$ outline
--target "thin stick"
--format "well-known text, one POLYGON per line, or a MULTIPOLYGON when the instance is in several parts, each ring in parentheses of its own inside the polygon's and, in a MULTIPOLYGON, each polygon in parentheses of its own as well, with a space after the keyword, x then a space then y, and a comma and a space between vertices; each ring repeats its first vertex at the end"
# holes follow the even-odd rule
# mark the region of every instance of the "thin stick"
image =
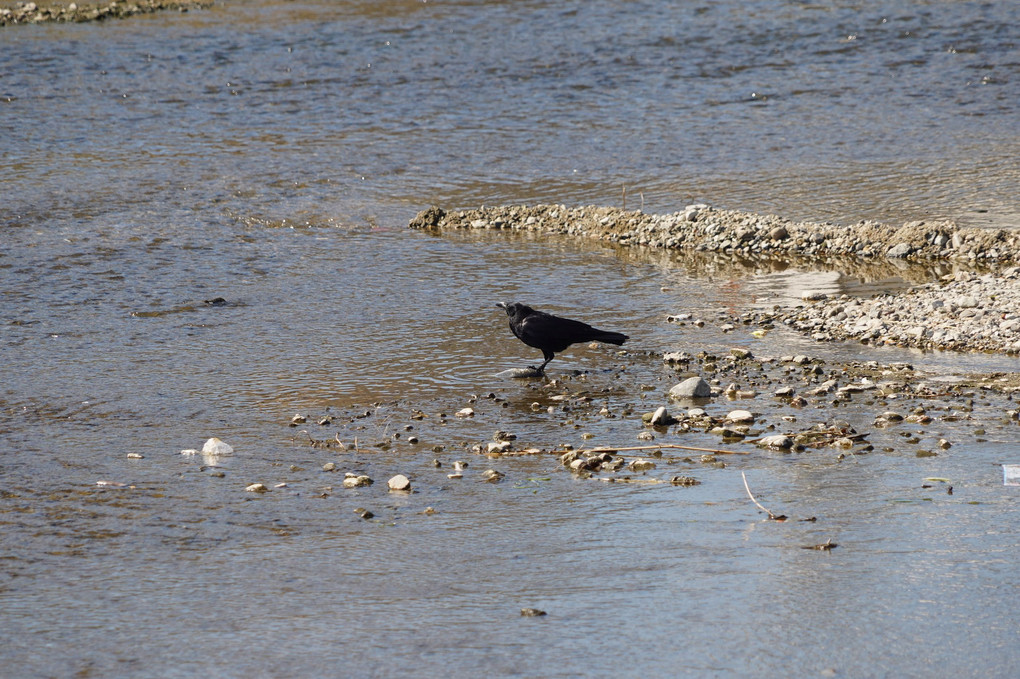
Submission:
POLYGON ((741 472, 747 494, 754 504, 768 515, 771 520, 778 520, 781 518, 785 519, 786 516, 778 517, 769 510, 760 504, 755 498, 751 492, 744 471, 741 472))
POLYGON ((627 447, 602 447, 583 450, 579 450, 578 453, 591 453, 646 450, 651 450, 667 448, 720 454, 743 455, 749 455, 749 452, 687 446, 676 444, 660 444, 658 445, 651 445, 627 447))

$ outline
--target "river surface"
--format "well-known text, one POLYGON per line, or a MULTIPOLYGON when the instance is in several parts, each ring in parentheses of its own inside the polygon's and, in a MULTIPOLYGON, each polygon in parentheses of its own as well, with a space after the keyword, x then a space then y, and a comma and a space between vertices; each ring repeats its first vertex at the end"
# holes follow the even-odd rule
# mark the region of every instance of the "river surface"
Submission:
MULTIPOLYGON (((810 355, 830 366, 850 360, 913 364, 917 378, 948 386, 962 372, 1018 371, 1015 358, 817 344, 777 328, 760 337, 723 324, 746 310, 795 301, 803 290, 865 295, 934 279, 948 268, 737 261, 505 233, 431 235, 405 228, 417 210, 512 203, 609 204, 662 212, 695 202, 822 221, 949 219, 975 226, 1018 227, 1020 42, 1015 3, 559 2, 252 2, 96 24, 7 27, 0 34, 0 674, 13 677, 376 676, 1013 676, 1020 661, 1016 599, 1020 492, 1003 485, 1001 463, 1017 463, 1015 401, 994 393, 902 403, 866 398, 794 409, 770 395, 788 369, 751 399, 704 404, 715 415, 746 406, 764 431, 791 431, 837 420, 870 433, 872 451, 778 454, 735 442, 723 468, 667 454, 633 484, 577 479, 548 454, 488 459, 470 451, 499 430, 515 433, 517 447, 637 446, 641 413, 657 408, 681 375, 661 362, 663 351, 810 355), (541 359, 510 335, 496 301, 518 300, 632 336, 624 347, 573 348, 549 365, 554 384, 495 376, 541 359), (935 422, 872 430, 876 412, 919 407, 935 422), (182 455, 215 435, 236 449, 219 459, 182 455), (741 471, 761 503, 793 520, 769 522, 747 497, 741 471), (387 493, 385 480, 399 472, 411 477, 414 494, 387 493), (369 474, 373 487, 342 489, 344 471, 369 474), (666 323, 665 314, 690 314, 705 325, 666 323), (667 482, 676 473, 702 482, 686 489, 667 482), (499 484, 480 480, 490 466, 507 475, 499 484), (456 460, 470 463, 460 479, 448 477, 456 460)), ((657 441, 719 448, 717 435, 658 431, 657 441)))

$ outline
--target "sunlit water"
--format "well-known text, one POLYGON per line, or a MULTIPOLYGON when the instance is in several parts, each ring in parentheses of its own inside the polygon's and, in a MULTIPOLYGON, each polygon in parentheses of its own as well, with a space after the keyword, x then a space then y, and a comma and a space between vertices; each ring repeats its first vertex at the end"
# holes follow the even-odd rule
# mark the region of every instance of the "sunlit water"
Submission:
MULTIPOLYGON (((944 269, 793 262, 740 262, 508 234, 429 235, 403 228, 417 209, 512 202, 609 203, 669 211, 696 201, 817 220, 954 218, 965 224, 1016 226, 1017 31, 1009 3, 841 4, 834 8, 788 3, 431 2, 225 2, 207 10, 95 25, 21 27, 0 32, 0 360, 0 622, 4 673, 13 676, 390 676, 398 674, 469 676, 1011 676, 1017 664, 1015 590, 1017 492, 1002 485, 1001 463, 1016 461, 1012 400, 976 393, 970 419, 949 420, 961 399, 879 404, 866 398, 835 408, 821 400, 795 412, 769 396, 706 405, 715 414, 746 406, 782 432, 842 418, 870 435, 876 451, 838 461, 832 448, 787 456, 740 445, 721 470, 667 455, 646 479, 690 473, 703 483, 692 488, 576 480, 549 455, 487 460, 468 451, 500 429, 517 433, 519 446, 637 445, 641 413, 660 406, 679 376, 661 363, 661 352, 750 348, 758 357, 803 353, 829 361, 911 362, 928 381, 967 371, 1017 370, 1013 358, 820 345, 777 329, 758 339, 748 327, 720 330, 734 314, 795 301, 803 290, 866 295, 932 279, 944 269), (578 347, 556 358, 549 373, 595 406, 550 404, 540 382, 494 377, 541 358, 511 336, 496 302, 516 299, 632 336, 624 349, 578 347), (871 431, 875 413, 922 405, 938 416, 934 424, 871 431), (212 467, 179 452, 214 435, 238 449, 212 467), (766 522, 745 494, 741 470, 764 505, 803 521, 766 522), (397 472, 411 476, 416 494, 388 495, 384 481, 397 472), (342 490, 343 471, 366 472, 377 481, 370 489, 342 490), (955 444, 935 457, 915 457, 944 436, 955 444), (664 322, 678 312, 705 319, 705 327, 664 322), (480 482, 488 466, 508 475, 500 485, 480 482), (461 480, 446 477, 458 458, 471 463, 461 480), (337 434, 348 449, 310 447, 337 434), (547 610, 545 618, 520 618, 522 606, 547 610), (840 545, 831 552, 803 549, 829 539, 840 545), (255 481, 273 489, 264 495, 244 492, 255 481)), ((660 441, 717 448, 718 436, 658 434, 660 441)))

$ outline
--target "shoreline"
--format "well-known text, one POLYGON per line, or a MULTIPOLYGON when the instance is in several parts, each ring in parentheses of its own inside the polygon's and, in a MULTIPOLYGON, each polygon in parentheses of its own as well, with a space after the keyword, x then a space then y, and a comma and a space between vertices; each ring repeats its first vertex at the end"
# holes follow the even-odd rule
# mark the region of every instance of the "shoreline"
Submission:
POLYGON ((560 205, 494 207, 448 212, 434 206, 415 215, 408 227, 439 232, 445 229, 480 229, 540 232, 588 238, 628 245, 750 257, 833 257, 866 262, 897 260, 915 263, 945 262, 987 267, 992 271, 979 275, 969 271, 957 271, 934 282, 914 286, 896 294, 884 294, 868 299, 847 296, 808 295, 803 305, 777 306, 770 312, 748 312, 741 320, 759 324, 782 323, 819 341, 858 341, 864 344, 897 346, 929 350, 976 351, 1020 355, 1020 230, 962 228, 947 220, 908 222, 899 227, 866 220, 853 225, 796 222, 772 215, 765 215, 693 205, 673 214, 653 215, 607 207, 567 207, 560 205))
POLYGON ((122 19, 137 15, 172 10, 186 12, 192 9, 203 9, 213 5, 213 0, 130 0, 126 2, 113 0, 109 2, 81 4, 75 3, 52 3, 43 5, 33 2, 19 2, 16 7, 0 7, 0 26, 34 24, 53 22, 73 22, 78 23, 111 19, 122 19))

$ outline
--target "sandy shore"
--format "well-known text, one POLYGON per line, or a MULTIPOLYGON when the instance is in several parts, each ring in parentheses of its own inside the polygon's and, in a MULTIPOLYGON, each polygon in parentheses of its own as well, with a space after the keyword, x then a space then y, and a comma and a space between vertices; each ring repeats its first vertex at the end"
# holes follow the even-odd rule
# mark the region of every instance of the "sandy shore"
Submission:
POLYGON ((848 340, 919 348, 1020 353, 1020 261, 1020 231, 959 228, 952 221, 908 222, 899 227, 875 222, 846 225, 790 221, 779 217, 692 205, 677 213, 656 215, 605 207, 539 206, 507 206, 452 212, 433 207, 416 215, 409 226, 421 229, 495 229, 555 233, 603 240, 622 244, 759 257, 843 258, 851 268, 862 261, 895 260, 930 263, 940 261, 986 267, 991 273, 979 274, 964 270, 953 272, 932 283, 914 286, 902 293, 865 299, 842 296, 835 298, 815 297, 801 305, 775 308, 772 312, 754 314, 753 322, 786 324, 819 340, 848 340))
POLYGON ((126 2, 114 0, 110 2, 96 3, 52 2, 41 4, 34 2, 20 2, 10 7, 0 8, 0 26, 18 24, 31 24, 47 22, 81 22, 120 18, 166 10, 186 11, 210 6, 213 0, 130 0, 126 2))

